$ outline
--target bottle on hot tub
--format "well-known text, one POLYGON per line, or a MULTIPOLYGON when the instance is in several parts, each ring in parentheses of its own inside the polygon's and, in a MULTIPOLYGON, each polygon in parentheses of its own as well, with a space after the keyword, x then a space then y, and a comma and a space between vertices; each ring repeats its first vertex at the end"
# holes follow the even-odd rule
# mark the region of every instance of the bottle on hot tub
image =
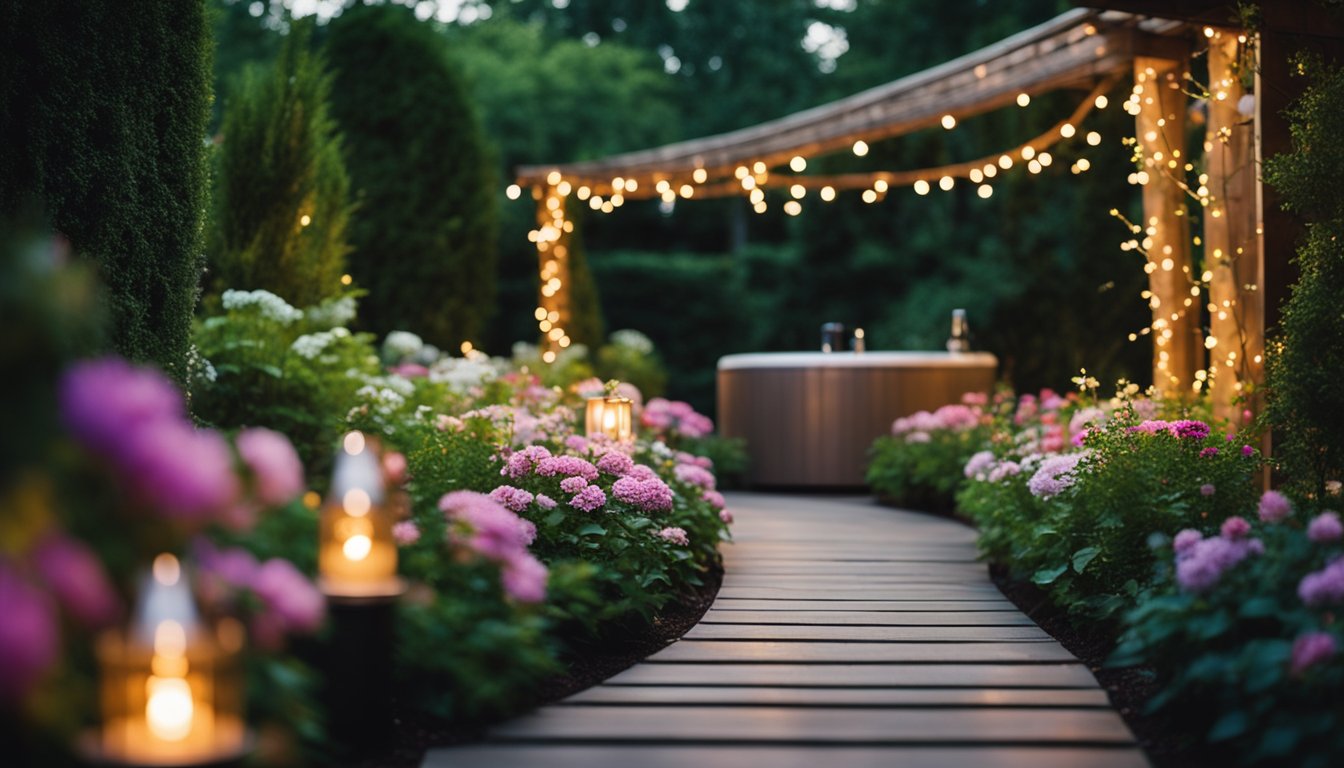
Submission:
POLYGON ((952 353, 970 352, 970 333, 965 310, 961 308, 952 310, 951 325, 951 332, 946 344, 947 350, 952 353))
POLYGON ((829 322, 821 325, 821 351, 825 353, 830 353, 836 351, 842 351, 845 347, 845 327, 843 323, 835 322, 829 322))

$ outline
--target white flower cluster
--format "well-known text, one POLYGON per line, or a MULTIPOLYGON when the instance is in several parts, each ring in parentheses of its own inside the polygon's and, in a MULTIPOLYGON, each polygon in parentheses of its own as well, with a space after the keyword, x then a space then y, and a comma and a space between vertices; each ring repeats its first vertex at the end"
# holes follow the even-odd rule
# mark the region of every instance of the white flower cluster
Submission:
POLYGON ((654 344, 648 336, 636 330, 630 329, 621 329, 611 333, 609 337, 610 343, 617 346, 625 347, 644 355, 651 354, 654 350, 654 344))
POLYGON ((472 358, 456 358, 446 357, 437 362, 430 370, 429 377, 432 382, 447 384, 454 392, 463 393, 472 387, 492 381, 496 378, 498 372, 487 356, 472 358))
POLYGON ((378 415, 389 416, 405 405, 407 397, 413 394, 414 386, 411 382, 396 376, 388 377, 370 377, 366 385, 357 390, 356 396, 362 400, 378 415))
POLYGON ((273 293, 263 290, 246 291, 226 290, 222 295, 223 308, 230 311, 256 308, 261 317, 287 325, 302 319, 303 312, 295 308, 273 293))
POLYGON ((331 328, 347 325, 357 314, 357 302, 353 296, 344 296, 336 299, 329 299, 315 306, 308 308, 302 313, 312 327, 320 327, 331 328))
POLYGON ((326 347, 338 339, 349 337, 350 333, 345 327, 338 327, 328 331, 309 334, 298 337, 290 346, 291 351, 306 359, 314 359, 324 351, 326 347))
POLYGON ((217 379, 217 371, 209 360, 202 355, 196 345, 192 344, 189 350, 187 360, 187 367, 193 377, 213 384, 217 379))
POLYGON ((425 347, 422 338, 413 333, 405 331, 390 331, 384 339, 382 351, 384 358, 394 362, 415 356, 425 347))

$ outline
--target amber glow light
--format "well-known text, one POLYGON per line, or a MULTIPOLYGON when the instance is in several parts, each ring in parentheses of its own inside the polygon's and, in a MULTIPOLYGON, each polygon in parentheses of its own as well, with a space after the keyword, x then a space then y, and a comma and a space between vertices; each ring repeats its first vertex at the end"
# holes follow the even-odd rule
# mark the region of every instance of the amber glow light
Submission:
POLYGON ((586 435, 591 438, 601 433, 614 440, 624 442, 633 438, 632 410, 634 405, 630 399, 610 394, 587 399, 585 419, 586 435))
POLYGON ((319 584, 326 594, 336 597, 380 597, 400 594, 404 585, 396 576, 397 554, 391 531, 391 520, 383 506, 384 486, 376 448, 361 432, 353 431, 345 436, 335 464, 331 489, 321 513, 319 551, 319 584))

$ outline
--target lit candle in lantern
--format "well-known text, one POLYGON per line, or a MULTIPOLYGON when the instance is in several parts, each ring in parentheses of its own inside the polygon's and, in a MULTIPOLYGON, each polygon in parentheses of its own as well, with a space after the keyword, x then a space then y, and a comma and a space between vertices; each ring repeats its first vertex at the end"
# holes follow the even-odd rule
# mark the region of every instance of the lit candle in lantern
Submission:
POLYGON ((590 438, 602 433, 615 441, 627 441, 633 438, 633 425, 632 421, 633 403, 629 398, 621 397, 614 394, 616 382, 609 382, 606 395, 587 399, 585 420, 586 434, 590 438))
POLYGON ((397 555, 390 518, 384 506, 384 485, 376 450, 359 431, 346 434, 336 461, 331 489, 321 514, 319 558, 319 586, 327 595, 359 598, 393 596, 403 592, 404 584, 396 575, 397 555))
POLYGON ((133 765, 199 765, 231 760, 244 754, 250 741, 242 714, 241 669, 238 662, 245 631, 235 619, 225 619, 212 629, 201 622, 179 560, 167 552, 156 557, 142 593, 131 628, 103 634, 96 649, 102 675, 103 726, 97 737, 86 740, 85 751, 95 759, 133 765))

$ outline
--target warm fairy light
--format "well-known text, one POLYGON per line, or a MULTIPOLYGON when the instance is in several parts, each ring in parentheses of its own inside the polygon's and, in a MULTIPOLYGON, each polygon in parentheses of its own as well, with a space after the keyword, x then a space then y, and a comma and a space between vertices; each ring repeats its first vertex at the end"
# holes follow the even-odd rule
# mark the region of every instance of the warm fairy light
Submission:
POLYGON ((795 184, 790 187, 790 195, 796 199, 800 199, 806 196, 806 188, 800 184, 795 184))
POLYGON ((765 213, 768 208, 767 203, 763 200, 754 205, 753 207, 754 213, 761 214, 765 213))
POLYGON ((993 178, 998 174, 998 167, 992 163, 987 163, 983 168, 983 174, 986 179, 993 178))
POLYGON ((868 144, 862 140, 856 140, 852 147, 853 154, 860 157, 866 156, 868 154, 869 148, 868 144))
POLYGON ((344 436, 343 441, 343 448, 346 454, 353 456, 359 455, 364 449, 366 445, 366 440, 362 432, 356 431, 351 431, 344 436))
POLYGON ((1020 154, 1023 160, 1030 160, 1036 155, 1036 150, 1032 146, 1028 145, 1020 149, 1020 154))
POLYGON ((756 161, 752 167, 752 174, 759 175, 767 173, 768 168, 763 161, 756 161))
POLYGON ((551 186, 556 186, 562 179, 562 174, 558 171, 551 171, 547 177, 547 184, 551 186))
POLYGON ((587 185, 581 186, 576 190, 576 196, 580 201, 588 199, 591 195, 591 190, 587 185))
MULTIPOLYGON (((693 172, 692 177, 695 183, 703 184, 708 178, 708 172, 703 168, 696 168, 693 172)), ((666 181, 661 183, 666 184, 666 181)))
POLYGON ((1070 138, 1074 136, 1076 132, 1076 128, 1070 123, 1066 123, 1060 127, 1060 133, 1063 138, 1070 138))
POLYGON ((878 195, 873 189, 863 190, 862 197, 863 202, 870 204, 876 202, 878 195))
POLYGON ((311 217, 307 214, 303 214, 300 218, 299 222, 301 227, 306 227, 310 225, 312 221, 311 217))
POLYGON ((1048 152, 1042 151, 1037 155, 1036 160, 1044 167, 1049 167, 1053 161, 1053 156, 1048 152))
POLYGON ((786 213, 791 216, 798 216, 802 210, 801 204, 795 200, 790 200, 784 204, 783 208, 786 213))
POLYGON ((542 358, 544 362, 549 364, 554 362, 556 358, 556 353, 552 351, 548 350, 543 353, 542 358))
POLYGON ((513 200, 519 199, 521 195, 521 187, 517 184, 510 184, 506 189, 506 195, 508 199, 513 200))
POLYGON ((1000 168, 1007 170, 1011 168, 1013 164, 1012 158, 1009 155, 1005 154, 998 159, 998 164, 1000 168))
POLYGON ((1028 163, 1028 171, 1032 174, 1039 174, 1042 169, 1042 165, 1037 159, 1031 159, 1028 163))
POLYGON ((978 168, 974 168, 969 171, 968 177, 971 182, 976 184, 981 183, 984 179, 984 173, 978 168))
POLYGON ((1090 161, 1086 158, 1080 158, 1076 164, 1080 171, 1086 171, 1090 169, 1090 161))
POLYGON ((880 194, 885 194, 889 188, 888 182, 884 179, 876 179, 873 184, 873 189, 880 194))
POLYGON ((978 187, 977 192, 978 196, 983 199, 989 198, 993 193, 992 187, 987 184, 983 184, 978 187))
POLYGON ((821 188, 819 195, 823 201, 830 202, 834 200, 836 196, 836 191, 833 187, 828 185, 821 188))
POLYGON ((734 176, 738 179, 742 179, 750 175, 750 169, 745 166, 738 166, 735 170, 734 176))
POLYGON ((806 160, 801 156, 794 156, 790 161, 789 166, 792 171, 796 173, 802 173, 806 168, 806 160))
POLYGON ((556 191, 560 196, 564 197, 569 195, 573 189, 572 184, 568 181, 563 181, 556 186, 556 191))
POLYGON ((939 181, 939 186, 942 191, 950 191, 954 185, 954 179, 950 176, 943 176, 939 181))
POLYGON ((954 128, 957 122, 955 117, 950 114, 944 114, 941 119, 941 124, 944 129, 950 130, 954 128))
POLYGON ((914 181, 913 188, 917 195, 927 195, 930 191, 930 185, 928 181, 923 179, 914 181))
POLYGON ((1086 139, 1087 144, 1091 146, 1098 146, 1101 142, 1101 136, 1097 131, 1092 131, 1087 134, 1086 139))
POLYGON ((352 284, 353 280, 352 276, 349 274, 343 274, 340 279, 341 284, 347 286, 352 284))
POLYGON ((1108 105, 1109 102, 1107 96, 1103 94, 1097 96, 1094 103, 1097 109, 1105 109, 1108 105))
POLYGON ((1019 107, 1025 107, 1029 105, 1031 99, 1028 93, 1023 92, 1018 94, 1016 98, 1016 102, 1019 107))
POLYGON ((1207 26, 1203 28, 1203 33, 1206 38, 1213 38, 1215 33, 1213 28, 1207 26))

